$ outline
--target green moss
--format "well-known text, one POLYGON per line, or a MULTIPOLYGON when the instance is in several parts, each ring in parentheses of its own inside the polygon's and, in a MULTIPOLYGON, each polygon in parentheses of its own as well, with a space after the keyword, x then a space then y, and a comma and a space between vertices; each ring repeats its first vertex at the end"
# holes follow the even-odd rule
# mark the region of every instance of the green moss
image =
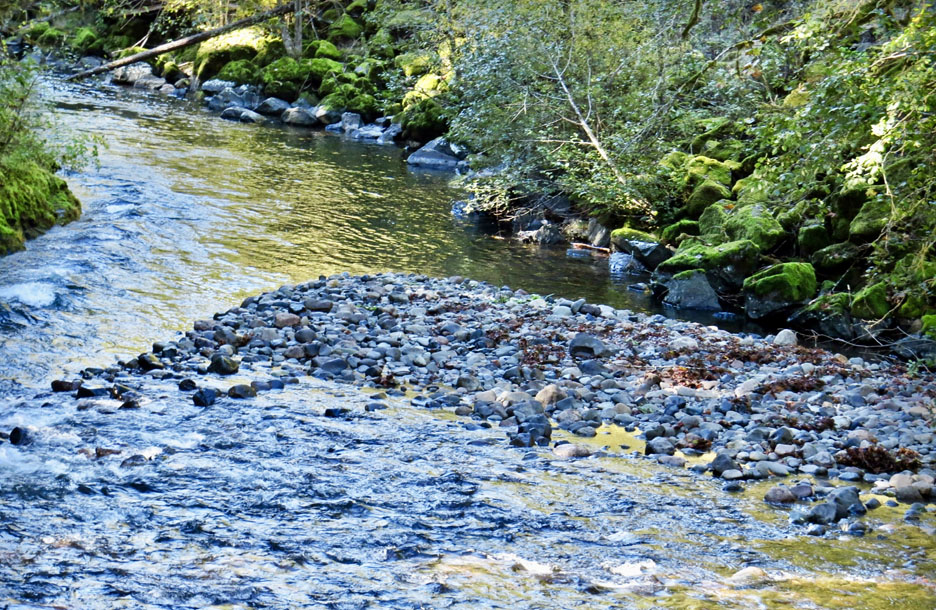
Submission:
POLYGON ((751 240, 763 251, 769 250, 776 246, 784 237, 785 233, 779 222, 772 217, 766 207, 760 204, 734 209, 725 222, 724 228, 729 238, 733 240, 751 240))
POLYGON ((730 198, 731 193, 727 186, 713 180, 706 179, 693 190, 687 201, 684 209, 687 215, 691 218, 698 218, 706 208, 719 201, 730 198))
POLYGON ((689 157, 686 153, 679 151, 671 151, 664 156, 659 162, 661 166, 673 172, 681 171, 684 169, 689 157))
POLYGON ((721 202, 717 202, 707 207, 700 216, 698 222, 699 234, 704 237, 717 239, 719 241, 725 241, 726 234, 724 230, 725 223, 728 217, 728 213, 725 205, 721 202))
POLYGON ((743 289, 748 292, 762 298, 793 303, 804 301, 813 297, 817 289, 817 281, 813 266, 808 263, 792 262, 774 265, 758 272, 744 280, 743 289))
POLYGON ((345 7, 345 12, 355 17, 360 17, 362 14, 371 10, 371 2, 368 0, 355 0, 345 7))
POLYGON ((76 30, 69 41, 69 45, 75 50, 80 53, 84 53, 98 42, 99 37, 97 33, 94 29, 86 27, 81 27, 76 30))
POLYGON ((936 340, 936 314, 932 315, 926 315, 922 317, 922 325, 921 332, 926 335, 936 340))
POLYGON ((748 240, 740 240, 713 246, 694 244, 679 248, 674 256, 660 264, 656 269, 661 272, 674 274, 686 270, 701 268, 708 270, 725 269, 731 267, 744 276, 757 265, 760 252, 756 244, 748 240))
POLYGON ((202 42, 198 47, 194 61, 194 73, 202 82, 214 76, 229 62, 248 59, 253 60, 267 43, 265 33, 258 27, 252 27, 233 31, 202 42))
POLYGON ((280 38, 267 36, 257 42, 257 46, 258 52, 253 60, 256 65, 260 67, 264 67, 282 57, 288 56, 283 42, 280 38))
POLYGON ((237 60, 228 63, 223 67, 217 75, 217 78, 227 81, 231 81, 237 84, 253 84, 258 82, 259 76, 259 69, 254 63, 249 60, 237 60))
POLYGON ((830 239, 828 232, 823 224, 816 223, 803 226, 799 231, 797 237, 797 242, 800 253, 807 256, 829 245, 830 239))
MULTIPOLYGON (((708 181, 712 181, 727 187, 731 185, 731 166, 724 162, 700 155, 688 159, 686 166, 686 175, 685 182, 688 187, 694 187, 708 181)), ((730 193, 722 198, 730 198, 730 193)))
POLYGON ((48 168, 34 161, 5 159, 0 164, 0 215, 0 255, 21 249, 25 240, 39 235, 56 224, 63 224, 77 218, 80 213, 80 204, 68 188, 66 183, 48 168))
POLYGON ((927 302, 923 297, 917 294, 908 294, 898 311, 898 316, 902 318, 911 319, 917 319, 924 315, 927 309, 927 302))
POLYGON ((337 61, 342 60, 342 53, 332 42, 325 40, 315 40, 306 45, 304 52, 304 56, 311 58, 322 58, 337 61))
POLYGON ((891 218, 891 204, 882 197, 876 197, 865 202, 849 225, 849 231, 850 239, 854 241, 869 241, 878 237, 891 218))
POLYGON ((350 41, 359 38, 363 32, 363 27, 349 15, 346 12, 330 25, 328 29, 328 40, 334 42, 350 41))
POLYGON ((40 21, 31 24, 23 30, 21 32, 22 36, 29 42, 36 43, 51 27, 49 23, 44 21, 40 21))
MULTIPOLYGON (((116 58, 124 58, 141 53, 147 50, 145 47, 134 46, 122 49, 116 54, 116 58)), ((152 59, 146 63, 152 63, 156 60, 152 59)))
POLYGON ((691 269, 674 274, 672 279, 681 281, 686 280, 690 280, 696 275, 705 273, 705 269, 691 269))
POLYGON ((165 61, 160 67, 160 74, 168 81, 166 82, 174 83, 179 80, 186 77, 185 73, 181 69, 174 61, 165 61))
POLYGON ((379 29, 368 41, 368 52, 371 56, 383 58, 392 58, 395 54, 395 50, 393 42, 393 38, 389 31, 385 29, 379 29))
POLYGON ((316 58, 309 60, 305 60, 302 62, 312 83, 318 85, 323 82, 327 75, 332 74, 338 75, 343 73, 344 67, 342 63, 326 58, 316 58))
POLYGON ((721 161, 737 161, 742 158, 746 151, 746 147, 744 143, 736 139, 728 139, 724 140, 711 140, 707 142, 698 150, 702 155, 721 161))
POLYGON ((388 29, 396 37, 409 36, 417 30, 433 26, 433 16, 431 12, 421 9, 410 9, 397 12, 384 21, 384 27, 388 29))
POLYGON ((880 282, 866 287, 854 295, 851 307, 851 314, 859 318, 873 320, 882 319, 888 315, 890 308, 887 299, 887 291, 885 282, 880 282))
POLYGON ((698 125, 702 132, 692 140, 690 144, 692 151, 698 154, 706 145, 710 141, 724 138, 731 135, 737 131, 737 126, 729 119, 725 117, 714 117, 698 121, 698 125))
POLYGON ((338 111, 346 111, 351 100, 344 92, 336 91, 324 97, 320 102, 320 107, 327 110, 338 111))
POLYGON ((732 191, 739 204, 760 203, 766 202, 772 185, 767 181, 755 176, 750 176, 739 180, 733 186, 732 191))
POLYGON ((57 47, 62 46, 65 42, 67 37, 65 33, 53 27, 49 27, 36 41, 37 44, 44 47, 57 47))
POLYGON ((630 240, 654 243, 659 241, 655 236, 649 233, 628 227, 623 227, 613 231, 611 235, 612 240, 630 240))
POLYGON ((422 142, 426 142, 444 134, 447 130, 448 120, 443 108, 432 98, 426 99, 407 109, 402 114, 400 121, 404 138, 422 142))
POLYGON ((833 244, 817 251, 811 256, 811 261, 817 269, 828 272, 840 270, 855 262, 857 260, 859 253, 858 247, 851 243, 845 242, 846 243, 833 244))
POLYGON ((429 71, 432 59, 431 54, 423 53, 410 52, 397 56, 394 60, 394 64, 403 71, 405 76, 416 76, 424 74, 429 71))
POLYGON ((347 110, 362 115, 365 121, 370 121, 380 115, 380 107, 374 96, 366 93, 361 93, 349 99, 347 106, 347 110))
POLYGON ((672 244, 676 244, 681 241, 681 237, 699 235, 700 231, 700 225, 698 221, 683 219, 664 228, 661 233, 661 238, 664 243, 672 244))

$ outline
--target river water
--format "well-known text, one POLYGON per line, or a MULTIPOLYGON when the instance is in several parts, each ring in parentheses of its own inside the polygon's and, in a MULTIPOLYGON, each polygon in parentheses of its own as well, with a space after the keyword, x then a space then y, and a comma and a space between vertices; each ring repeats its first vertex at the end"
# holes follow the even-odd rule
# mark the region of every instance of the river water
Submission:
POLYGON ((19 608, 788 608, 935 608, 930 579, 936 569, 936 546, 929 531, 901 521, 901 510, 884 507, 868 518, 873 526, 897 523, 864 538, 810 537, 787 524, 785 512, 763 507, 763 486, 732 496, 708 478, 657 466, 639 456, 641 441, 616 429, 601 429, 594 443, 609 447, 604 455, 574 462, 553 459, 547 449, 509 450, 495 432, 410 406, 405 397, 386 396, 387 411, 365 412, 369 396, 307 378, 281 392, 202 410, 170 386, 147 382, 142 409, 117 411, 108 401, 82 402, 43 391, 49 380, 145 351, 149 344, 260 291, 336 272, 412 271, 434 275, 458 274, 524 289, 638 308, 623 286, 609 281, 604 263, 492 239, 451 218, 449 203, 460 195, 443 175, 408 171, 398 149, 356 144, 328 134, 231 124, 187 103, 114 88, 51 83, 45 87, 61 123, 105 140, 99 166, 68 177, 85 208, 80 220, 29 243, 28 249, 0 260, 0 433, 20 426, 32 441, 24 446, 0 443, 0 607, 19 608), (725 581, 735 571, 752 566, 766 570, 771 580, 741 586, 725 581), (325 417, 326 408, 349 407, 350 418, 325 417))

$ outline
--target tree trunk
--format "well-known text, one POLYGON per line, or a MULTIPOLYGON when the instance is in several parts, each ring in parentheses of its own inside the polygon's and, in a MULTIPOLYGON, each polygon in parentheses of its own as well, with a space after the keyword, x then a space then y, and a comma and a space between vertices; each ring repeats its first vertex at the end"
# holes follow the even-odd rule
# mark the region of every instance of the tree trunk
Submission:
POLYGON ((232 31, 254 25, 272 17, 292 12, 296 6, 292 3, 288 3, 271 10, 215 29, 185 37, 127 57, 110 62, 101 66, 72 75, 66 80, 78 80, 94 75, 110 71, 119 67, 141 61, 145 61, 170 51, 184 48, 232 31))

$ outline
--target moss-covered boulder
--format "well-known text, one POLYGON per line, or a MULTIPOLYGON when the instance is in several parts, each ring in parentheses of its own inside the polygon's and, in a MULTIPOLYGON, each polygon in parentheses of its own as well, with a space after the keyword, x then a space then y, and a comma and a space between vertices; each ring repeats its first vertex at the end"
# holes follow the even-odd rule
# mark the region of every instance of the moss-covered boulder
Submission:
POLYGON ((716 202, 706 208, 700 216, 698 221, 699 235, 710 241, 728 241, 724 228, 726 222, 728 218, 728 208, 724 202, 716 202))
POLYGON ((921 333, 933 339, 936 339, 936 314, 932 315, 926 315, 922 317, 922 324, 921 333))
POLYGON ((672 256, 672 251, 660 243, 656 237, 649 233, 627 227, 622 227, 611 232, 610 241, 613 250, 630 254, 642 265, 648 269, 653 269, 672 256))
POLYGON ((887 288, 885 282, 879 282, 866 287, 855 294, 851 306, 851 311, 852 315, 858 318, 870 320, 877 320, 885 318, 888 314, 890 310, 890 306, 887 300, 887 288))
POLYGON ((825 336, 849 339, 855 337, 855 329, 850 312, 851 295, 847 293, 830 293, 818 297, 802 308, 798 310, 790 317, 789 321, 798 326, 815 330, 825 336))
POLYGON ((327 40, 314 40, 304 46, 303 56, 307 58, 322 58, 336 61, 340 61, 343 56, 342 52, 331 42, 327 40))
POLYGON ((690 147, 693 152, 697 154, 711 141, 724 139, 730 137, 738 131, 737 125, 727 117, 713 117, 698 121, 698 126, 702 132, 690 141, 690 147))
POLYGON ((367 41, 367 46, 368 54, 373 57, 389 59, 395 56, 395 50, 393 38, 387 29, 381 28, 367 41))
POLYGON ((833 213, 832 238, 837 241, 843 241, 849 238, 851 222, 855 217, 868 199, 866 188, 843 188, 826 198, 826 204, 833 213))
POLYGON ((257 42, 257 53, 253 60, 256 65, 261 68, 266 66, 280 58, 287 56, 285 45, 280 37, 266 36, 257 42))
POLYGON ((797 235, 797 243, 800 253, 806 256, 809 256, 817 251, 830 245, 830 237, 824 224, 820 223, 813 223, 801 227, 797 235))
POLYGON ((708 311, 721 311, 721 306, 717 294, 710 284, 705 269, 693 269, 678 273, 666 282, 664 287, 665 291, 663 298, 664 303, 678 309, 684 309, 708 311))
POLYGON ((214 77, 225 65, 233 61, 249 59, 253 60, 266 43, 266 34, 258 27, 252 27, 233 31, 200 43, 196 51, 193 68, 194 75, 201 81, 214 77))
POLYGON ((771 215, 765 205, 755 204, 745 207, 735 208, 725 221, 724 229, 731 240, 752 240, 763 252, 772 249, 784 238, 785 232, 779 222, 771 215))
POLYGON ((664 228, 661 232, 661 240, 665 243, 673 245, 678 245, 686 236, 697 236, 700 232, 700 226, 698 221, 687 219, 683 219, 664 228))
POLYGON ((363 14, 372 10, 377 6, 375 0, 355 0, 345 7, 345 12, 353 17, 358 18, 362 16, 363 14))
POLYGON ((860 251, 857 246, 848 242, 833 244, 814 252, 810 259, 816 269, 826 273, 833 273, 842 270, 857 261, 860 251))
POLYGON ((911 293, 906 296, 899 309, 897 315, 902 318, 909 319, 916 319, 920 318, 926 313, 928 306, 926 299, 918 293, 911 293))
POLYGON ((361 115, 366 122, 372 121, 380 115, 380 105, 373 95, 366 93, 361 93, 349 99, 347 106, 347 110, 361 115))
POLYGON ((758 319, 790 309, 811 299, 816 294, 817 282, 814 268, 808 263, 793 262, 774 265, 758 272, 744 280, 743 287, 745 298, 745 311, 749 318, 758 319))
POLYGON ((767 202, 772 186, 770 182, 761 178, 754 176, 739 179, 732 188, 732 193, 740 205, 744 205, 756 203, 763 203, 767 202))
MULTIPOLYGON (((707 181, 715 182, 728 188, 732 183, 732 166, 728 163, 700 155, 697 155, 687 160, 685 166, 686 171, 685 182, 689 188, 693 188, 707 181)), ((722 198, 731 198, 730 192, 722 198)))
POLYGON ((67 36, 64 32, 53 27, 47 22, 34 22, 21 32, 23 36, 28 42, 44 47, 57 47, 63 45, 66 41, 67 36))
POLYGON ((310 70, 306 62, 301 63, 290 57, 283 57, 264 67, 259 73, 266 95, 280 98, 289 101, 294 101, 302 88, 310 79, 310 70))
POLYGON ((849 225, 849 236, 851 241, 858 242, 866 242, 877 238, 890 220, 892 210, 889 202, 882 197, 875 197, 865 202, 849 225))
POLYGON ((259 73, 260 69, 250 60, 237 60, 228 63, 220 70, 216 77, 221 80, 233 82, 237 84, 256 84, 259 80, 259 73))
POLYGON ((625 251, 624 248, 618 247, 622 242, 630 240, 655 243, 659 240, 655 236, 649 233, 628 227, 623 227, 614 230, 611 234, 611 245, 621 251, 625 251))
POLYGON ((741 240, 713 246, 698 244, 683 245, 678 249, 673 257, 660 264, 656 270, 657 274, 665 279, 680 272, 695 269, 704 269, 713 287, 722 294, 740 289, 744 280, 759 264, 760 252, 756 244, 749 240, 741 240))
POLYGON ((690 157, 686 153, 679 151, 671 151, 659 160, 659 165, 667 169, 672 173, 680 172, 684 170, 688 160, 690 157))
POLYGON ((329 26, 327 34, 329 42, 348 42, 357 39, 364 33, 364 27, 348 14, 343 14, 329 26))
POLYGON ((403 131, 402 138, 421 142, 428 142, 444 134, 448 127, 448 118, 444 110, 433 98, 425 99, 405 110, 399 118, 403 131))
POLYGON ((429 53, 409 52, 397 56, 394 60, 394 65, 398 68, 402 70, 405 76, 417 76, 425 74, 429 71, 432 64, 432 57, 429 53))
POLYGON ((0 256, 23 248, 25 240, 35 237, 57 224, 62 224, 77 219, 80 213, 80 204, 68 188, 64 180, 36 161, 6 158, 0 161, 0 256))
POLYGON ((699 218, 705 209, 716 202, 730 198, 731 193, 728 187, 716 181, 707 179, 696 186, 687 200, 684 210, 686 215, 690 218, 699 218))
POLYGON ((69 41, 69 46, 77 52, 82 53, 86 52, 97 44, 99 40, 99 35, 93 28, 85 27, 81 27, 74 31, 69 41))
POLYGON ((383 27, 393 35, 397 39, 410 37, 418 31, 428 28, 433 27, 435 23, 435 17, 434 13, 426 9, 407 9, 398 11, 384 20, 383 27))
POLYGON ((318 87, 328 75, 339 75, 343 73, 344 67, 340 62, 325 58, 316 58, 309 60, 304 60, 302 63, 306 71, 312 85, 318 87))

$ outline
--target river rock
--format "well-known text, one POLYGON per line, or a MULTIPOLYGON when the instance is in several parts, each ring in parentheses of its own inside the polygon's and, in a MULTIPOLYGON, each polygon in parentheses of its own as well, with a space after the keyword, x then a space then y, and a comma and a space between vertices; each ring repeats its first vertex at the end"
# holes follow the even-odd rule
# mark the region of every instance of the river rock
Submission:
POLYGON ((280 117, 282 122, 288 125, 297 126, 310 126, 317 125, 319 122, 315 115, 307 109, 298 107, 292 107, 284 111, 280 117))
POLYGON ((805 517, 806 521, 821 525, 827 525, 836 521, 837 509, 834 503, 828 502, 822 502, 811 507, 805 517))
POLYGON ((258 113, 269 116, 282 116, 284 112, 290 108, 290 104, 284 100, 274 97, 267 97, 259 104, 255 110, 258 113))
POLYGON ((206 95, 215 95, 228 88, 232 90, 237 87, 237 84, 231 81, 227 81, 218 79, 211 79, 201 84, 200 88, 206 95))
POLYGON ((377 125, 372 124, 370 125, 366 125, 358 129, 352 130, 349 135, 352 139, 359 140, 376 140, 380 138, 385 130, 377 125))
POLYGON ((467 164, 463 160, 466 153, 458 147, 449 143, 446 139, 441 137, 433 140, 409 156, 406 161, 410 165, 424 168, 442 170, 453 170, 466 168, 467 164))
POLYGON ((241 399, 249 398, 257 396, 257 391, 253 386, 245 384, 238 384, 231 387, 228 391, 228 396, 232 398, 241 399))
POLYGON ((714 476, 719 477, 726 471, 731 470, 739 470, 738 465, 729 453, 719 452, 710 464, 710 467, 714 476))
POLYGON ((658 265, 672 257, 673 253, 670 249, 660 243, 631 239, 619 240, 616 244, 621 250, 631 255, 645 267, 648 269, 655 269, 658 265))
POLYGON ((771 580, 768 574, 761 568, 755 566, 751 566, 743 569, 737 572, 725 580, 728 584, 736 588, 744 588, 760 586, 769 583, 771 580))
POLYGON ((221 354, 215 354, 211 359, 208 371, 222 375, 231 375, 237 373, 239 370, 239 363, 235 360, 221 354))
POLYGON ((402 135, 402 126, 398 123, 392 123, 377 139, 377 144, 392 144, 402 135))
POLYGON ((670 439, 663 437, 657 437, 647 442, 645 453, 647 455, 657 454, 670 455, 674 455, 676 447, 670 439))
POLYGON ((787 504, 796 502, 797 497, 790 489, 783 485, 778 485, 768 490, 764 497, 765 501, 772 504, 787 504))
POLYGON ((353 112, 346 112, 341 115, 340 127, 343 132, 347 134, 362 127, 363 123, 361 115, 353 112))
POLYGON ((324 125, 326 126, 338 123, 340 123, 343 112, 329 107, 319 106, 312 110, 312 112, 318 124, 324 125))
POLYGON ((587 359, 604 357, 610 355, 611 351, 602 341, 591 335, 580 331, 571 341, 569 345, 569 354, 574 358, 585 358, 587 359))
POLYGON ((282 312, 275 314, 274 321, 275 327, 281 329, 287 327, 293 327, 298 326, 301 322, 301 318, 296 314, 285 312, 282 312))
POLYGON ((552 450, 553 453, 559 457, 566 459, 589 457, 594 453, 589 447, 582 445, 570 443, 563 443, 561 444, 557 444, 552 450))
POLYGON ((132 64, 115 69, 112 75, 112 82, 116 84, 127 85, 132 85, 139 79, 153 75, 152 66, 144 62, 137 62, 132 64))
POLYGON ((796 346, 798 342, 796 333, 792 330, 788 329, 784 329, 779 331, 773 341, 773 344, 779 346, 796 346))
POLYGON ((665 303, 679 309, 687 309, 705 311, 721 311, 721 307, 716 293, 709 282, 705 272, 701 270, 692 270, 677 274, 664 283, 666 293, 663 299, 665 303))
POLYGON ((162 87, 167 86, 167 82, 163 78, 150 74, 152 75, 142 76, 133 82, 132 86, 137 89, 142 89, 150 91, 159 91, 162 87))
POLYGON ((216 390, 209 388, 199 388, 192 396, 193 403, 197 406, 205 407, 210 406, 215 403, 218 394, 216 390))

